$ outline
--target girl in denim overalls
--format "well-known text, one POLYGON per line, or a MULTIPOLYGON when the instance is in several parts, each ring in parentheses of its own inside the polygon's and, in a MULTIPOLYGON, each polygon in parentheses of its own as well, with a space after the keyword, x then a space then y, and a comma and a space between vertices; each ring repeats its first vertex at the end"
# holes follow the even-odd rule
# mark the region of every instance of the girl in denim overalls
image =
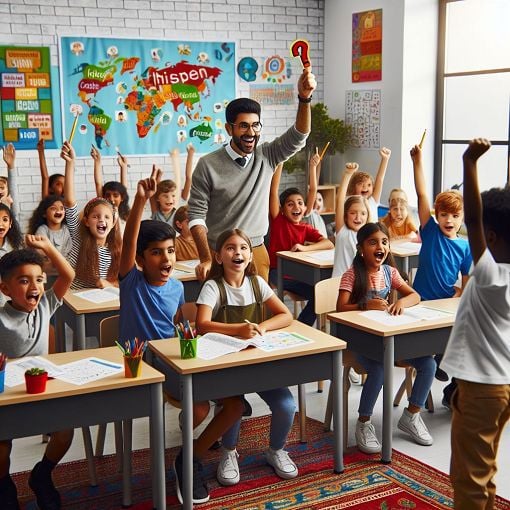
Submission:
MULTIPOLYGON (((357 232, 357 252, 352 265, 342 276, 337 304, 337 311, 368 310, 382 310, 394 315, 402 314, 405 308, 415 305, 420 301, 420 297, 402 278, 394 266, 393 258, 390 252, 389 235, 385 226, 380 223, 368 223, 357 232), (397 291, 400 297, 390 305, 390 294, 392 290, 397 291)), ((413 366, 417 372, 408 406, 403 412, 398 424, 398 428, 411 435, 415 442, 422 445, 431 445, 433 441, 420 415, 420 411, 424 406, 434 378, 436 364, 432 356, 425 356, 404 361, 413 366)), ((365 453, 375 453, 382 450, 370 417, 383 384, 384 371, 383 363, 358 355, 359 362, 364 366, 368 375, 361 394, 358 419, 355 435, 358 448, 365 453)))
MULTIPOLYGON (((250 338, 268 331, 286 327, 292 322, 292 316, 286 307, 262 278, 255 275, 255 269, 252 263, 252 250, 249 238, 238 228, 221 233, 217 241, 215 259, 208 279, 204 284, 197 302, 198 307, 196 324, 199 333, 216 332, 243 338, 250 338), (268 310, 270 318, 264 319, 264 307, 268 310)), ((296 406, 291 393, 287 387, 257 393, 271 408, 270 448, 266 452, 266 460, 281 478, 294 478, 298 472, 297 467, 283 449, 293 422, 296 406)), ((239 438, 240 420, 222 436, 223 449, 217 473, 218 481, 224 485, 235 485, 240 479, 236 447, 239 438)))

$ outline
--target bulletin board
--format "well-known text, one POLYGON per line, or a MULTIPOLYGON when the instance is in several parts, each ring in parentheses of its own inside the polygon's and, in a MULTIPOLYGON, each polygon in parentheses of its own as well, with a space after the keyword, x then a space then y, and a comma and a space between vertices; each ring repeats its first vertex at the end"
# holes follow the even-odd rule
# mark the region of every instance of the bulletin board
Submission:
POLYGON ((351 125, 353 134, 352 145, 359 148, 380 148, 381 97, 381 90, 346 90, 345 120, 346 124, 351 125))

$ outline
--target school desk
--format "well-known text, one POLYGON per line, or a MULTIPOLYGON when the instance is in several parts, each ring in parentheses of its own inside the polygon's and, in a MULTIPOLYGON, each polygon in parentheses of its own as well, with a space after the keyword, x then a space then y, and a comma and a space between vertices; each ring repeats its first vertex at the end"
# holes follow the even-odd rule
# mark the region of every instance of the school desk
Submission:
POLYGON ((182 360, 180 356, 180 349, 178 339, 158 340, 150 342, 148 361, 167 378, 163 387, 176 399, 182 402, 183 416, 183 425, 182 429, 184 458, 183 477, 183 488, 184 508, 188 509, 192 508, 192 441, 193 437, 192 420, 192 411, 193 401, 202 401, 295 385, 331 378, 334 391, 334 470, 338 473, 343 472, 342 409, 341 373, 342 367, 342 350, 347 346, 344 342, 320 331, 294 320, 291 325, 283 330, 298 333, 314 341, 298 347, 268 353, 256 348, 250 347, 239 352, 223 356, 210 360, 202 360, 198 358, 182 360))
POLYGON ((419 255, 421 247, 421 243, 415 243, 407 242, 403 243, 399 242, 393 242, 391 245, 391 252, 395 258, 395 261, 399 270, 407 274, 412 283, 410 270, 418 267, 419 255))
POLYGON ((388 325, 368 319, 362 315, 360 311, 340 312, 328 314, 331 327, 331 334, 346 341, 350 351, 359 353, 367 357, 384 363, 383 405, 382 462, 391 462, 392 436, 393 382, 393 366, 396 361, 444 352, 455 319, 459 298, 450 298, 437 300, 423 301, 420 305, 450 313, 445 317, 432 320, 423 320, 403 325, 388 325))
POLYGON ((284 275, 313 286, 320 281, 331 277, 333 265, 333 250, 319 250, 308 252, 299 252, 285 251, 277 252, 277 293, 279 298, 283 300, 283 279, 284 275), (313 255, 317 253, 319 257, 327 253, 331 253, 331 258, 324 259, 314 258, 313 255))
MULTIPOLYGON (((67 324, 73 332, 73 350, 80 350, 85 349, 86 336, 94 336, 99 338, 99 324, 102 319, 116 315, 119 311, 120 303, 118 297, 103 303, 95 303, 77 296, 74 294, 92 289, 82 289, 74 291, 69 291, 65 294, 62 306, 57 309, 56 316, 57 331, 56 335, 57 341, 57 351, 61 352, 65 350, 65 329, 64 325, 67 324)), ((194 273, 188 273, 184 274, 179 274, 176 278, 183 282, 185 302, 195 302, 198 297, 201 283, 197 279, 194 273)))
MULTIPOLYGON (((150 434, 153 498, 153 506, 160 510, 166 509, 164 450, 164 428, 162 386, 164 376, 146 363, 143 363, 141 375, 137 378, 124 378, 124 371, 100 380, 79 386, 55 379, 48 381, 46 392, 33 395, 26 393, 25 384, 5 389, 4 393, 0 393, 0 440, 20 438, 39 434, 43 432, 96 425, 103 422, 123 421, 125 431, 123 461, 123 506, 131 506, 131 419, 148 416, 150 420, 150 434)), ((48 360, 58 365, 67 363, 88 357, 95 357, 121 364, 122 355, 117 347, 85 350, 77 352, 60 353, 47 356, 48 360)))

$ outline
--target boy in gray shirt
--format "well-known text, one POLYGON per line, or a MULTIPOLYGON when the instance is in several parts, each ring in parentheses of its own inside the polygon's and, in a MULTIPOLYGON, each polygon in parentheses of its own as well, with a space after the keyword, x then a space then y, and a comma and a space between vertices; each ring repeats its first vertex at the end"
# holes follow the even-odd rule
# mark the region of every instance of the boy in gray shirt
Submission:
MULTIPOLYGON (((9 299, 0 310, 0 350, 10 358, 46 354, 54 347, 49 345, 49 320, 62 301, 74 278, 74 271, 70 265, 45 236, 26 235, 26 245, 30 248, 11 251, 0 260, 0 289, 9 299), (58 273, 58 277, 50 290, 44 292, 43 257, 35 250, 41 250, 50 260, 58 273)), ((52 432, 43 459, 34 466, 29 478, 29 485, 36 495, 37 503, 41 510, 57 510, 61 508, 60 496, 53 484, 51 476, 52 470, 69 449, 73 435, 73 430, 52 432)), ((2 510, 19 510, 16 487, 9 474, 12 440, 2 440, 0 444, 0 501, 2 510)))

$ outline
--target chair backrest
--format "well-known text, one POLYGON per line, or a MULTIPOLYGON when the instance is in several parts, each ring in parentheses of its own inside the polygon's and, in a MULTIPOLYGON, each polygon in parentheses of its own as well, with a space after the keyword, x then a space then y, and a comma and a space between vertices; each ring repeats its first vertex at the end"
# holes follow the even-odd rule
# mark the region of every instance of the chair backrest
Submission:
POLYGON ((336 311, 336 306, 338 295, 338 291, 341 277, 334 277, 317 282, 314 288, 315 300, 315 314, 320 315, 336 311))
POLYGON ((118 340, 119 334, 119 319, 120 315, 115 315, 110 317, 105 318, 100 321, 99 330, 99 341, 100 347, 107 347, 115 345, 115 341, 118 340))

